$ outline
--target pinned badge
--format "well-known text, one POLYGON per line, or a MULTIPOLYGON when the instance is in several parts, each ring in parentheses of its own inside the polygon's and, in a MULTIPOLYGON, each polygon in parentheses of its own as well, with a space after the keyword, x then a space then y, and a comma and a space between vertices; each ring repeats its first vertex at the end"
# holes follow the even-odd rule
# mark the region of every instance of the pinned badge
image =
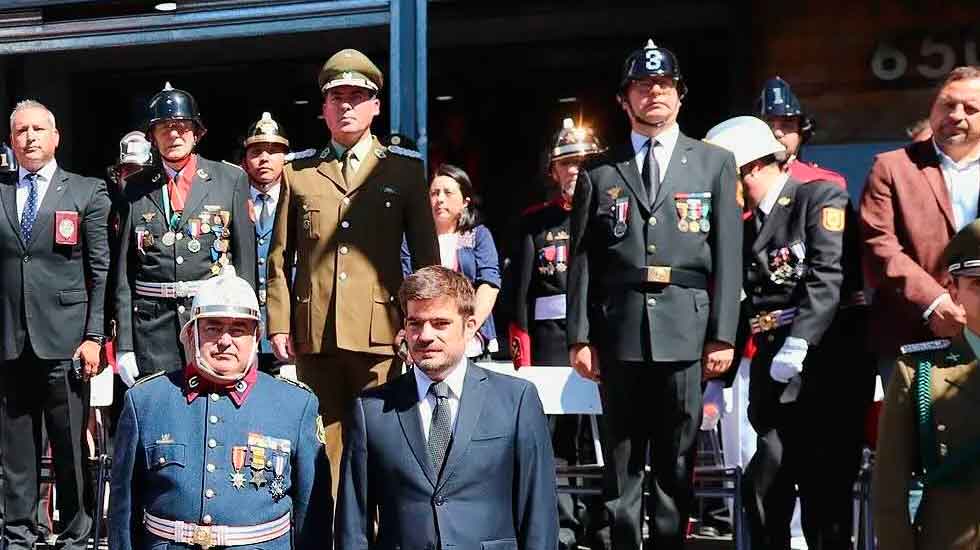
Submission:
POLYGON ((148 223, 149 222, 154 218, 156 213, 154 212, 144 212, 141 217, 144 221, 148 223))
POLYGON ((161 435, 161 437, 155 442, 158 444, 164 444, 173 443, 174 441, 171 434, 169 433, 165 433, 161 435))
POLYGON ((374 150, 376 157, 379 159, 383 159, 387 156, 383 149, 378 148, 374 150))
POLYGON ((176 241, 176 237, 174 232, 168 230, 163 236, 161 240, 164 246, 170 247, 174 245, 176 241))
POLYGON ((569 235, 566 231, 562 230, 559 230, 555 236, 556 241, 557 240, 567 240, 569 239, 569 235))
POLYGON ((829 207, 824 207, 821 211, 821 224, 827 231, 838 232, 843 231, 845 224, 845 214, 843 208, 829 207))
POLYGON ((66 245, 78 245, 78 236, 79 214, 75 211, 56 211, 55 216, 57 231, 55 237, 55 244, 66 245))
POLYGON ((549 242, 554 240, 554 234, 550 231, 548 231, 545 237, 545 240, 549 242))
POLYGON ((621 195, 622 191, 622 187, 612 187, 606 191, 609 197, 615 200, 621 195))
POLYGON ((209 176, 207 172, 203 169, 198 169, 196 173, 199 177, 203 179, 207 179, 209 176))
POLYGON ((786 196, 782 196, 777 200, 777 204, 781 206, 787 206, 791 204, 792 200, 791 198, 786 196))

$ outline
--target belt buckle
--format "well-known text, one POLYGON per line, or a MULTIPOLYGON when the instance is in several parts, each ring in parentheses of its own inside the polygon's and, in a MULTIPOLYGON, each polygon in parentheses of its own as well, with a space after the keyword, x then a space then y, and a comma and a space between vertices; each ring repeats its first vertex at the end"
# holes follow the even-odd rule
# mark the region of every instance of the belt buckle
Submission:
POLYGON ((776 328, 780 313, 780 311, 778 310, 757 316, 757 321, 761 331, 766 332, 776 328))
POLYGON ((191 544, 199 546, 204 550, 208 550, 214 546, 214 538, 211 527, 206 526, 194 525, 191 540, 191 544))
POLYGON ((651 283, 669 284, 671 280, 671 268, 664 266, 646 266, 646 282, 651 283))
POLYGON ((178 298, 183 298, 187 297, 188 289, 188 285, 183 281, 176 282, 174 287, 175 291, 175 296, 178 298))

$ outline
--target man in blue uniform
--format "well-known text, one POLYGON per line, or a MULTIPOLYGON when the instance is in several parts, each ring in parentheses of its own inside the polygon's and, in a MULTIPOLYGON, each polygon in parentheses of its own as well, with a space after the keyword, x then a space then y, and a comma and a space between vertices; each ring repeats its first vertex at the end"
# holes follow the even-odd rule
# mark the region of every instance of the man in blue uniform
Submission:
POLYGON ((248 281, 225 273, 202 284, 192 305, 190 318, 179 334, 189 360, 185 370, 145 377, 127 393, 118 430, 113 464, 110 512, 110 546, 112 550, 151 549, 175 543, 199 548, 248 546, 272 550, 322 548, 330 540, 331 514, 329 467, 317 434, 318 399, 305 386, 257 372, 257 343, 261 330, 258 302, 248 281))

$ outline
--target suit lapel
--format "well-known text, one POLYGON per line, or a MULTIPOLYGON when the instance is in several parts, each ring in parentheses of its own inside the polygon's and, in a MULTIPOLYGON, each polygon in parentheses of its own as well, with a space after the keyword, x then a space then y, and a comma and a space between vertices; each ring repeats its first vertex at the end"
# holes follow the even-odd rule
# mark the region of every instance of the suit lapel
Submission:
POLYGON ((410 373, 401 377, 402 387, 398 389, 398 398, 397 412, 401 428, 410 448, 426 478, 432 486, 436 487, 436 476, 431 465, 421 423, 420 414, 418 406, 419 400, 414 374, 410 373))
POLYGON ((374 136, 373 139, 372 147, 366 155, 366 158, 360 160, 360 164, 356 173, 352 181, 348 183, 348 193, 355 191, 370 178, 380 173, 379 159, 386 155, 383 148, 374 136))
POLYGON ((765 220, 753 244, 753 252, 757 253, 765 248, 772 237, 776 228, 783 227, 786 219, 791 211, 798 186, 792 183, 792 181, 787 181, 780 193, 771 211, 765 220))
POLYGON ((196 171, 193 178, 189 195, 186 200, 178 229, 182 229, 195 212, 200 212, 207 196, 212 178, 207 165, 199 155, 198 157, 196 171))
POLYGON ((50 182, 39 206, 36 219, 31 234, 31 242, 27 244, 29 246, 38 240, 38 237, 52 225, 54 217, 54 211, 56 211, 68 186, 68 175, 61 169, 57 168, 50 182))
POLYGON ((668 163, 664 176, 660 184, 657 188, 657 196, 654 203, 653 210, 659 209, 667 197, 673 196, 677 189, 681 187, 680 183, 689 180, 687 173, 688 160, 687 158, 688 152, 693 146, 693 140, 682 133, 679 133, 675 148, 668 163))
POLYGON ((439 480, 439 487, 443 486, 452 475, 467 450, 482 412, 486 393, 485 388, 481 387, 487 380, 487 373, 469 361, 464 379, 463 392, 460 401, 450 449, 439 480))
POLYGON ((21 244, 22 248, 26 247, 21 235, 20 222, 17 214, 16 205, 16 194, 17 174, 15 173, 11 181, 5 181, 0 184, 0 201, 3 205, 3 209, 14 233, 21 244))
POLYGON ((641 179, 639 169, 636 165, 634 152, 632 144, 629 140, 626 144, 622 145, 616 153, 616 166, 622 178, 633 193, 637 200, 641 209, 644 213, 644 216, 648 216, 650 212, 650 202, 646 188, 641 179))
POLYGON ((954 233, 956 232, 955 220, 952 210, 951 199, 939 163, 939 158, 930 139, 913 145, 919 158, 918 162, 922 175, 935 198, 946 220, 948 228, 954 233))

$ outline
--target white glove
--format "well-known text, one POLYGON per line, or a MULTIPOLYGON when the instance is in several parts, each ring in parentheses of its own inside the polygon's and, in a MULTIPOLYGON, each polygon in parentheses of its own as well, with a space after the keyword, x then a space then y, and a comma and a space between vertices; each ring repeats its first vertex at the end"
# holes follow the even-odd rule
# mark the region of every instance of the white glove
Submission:
POLYGON ((713 431, 717 425, 726 408, 724 394, 724 386, 721 380, 709 380, 704 391, 703 402, 703 417, 701 427, 701 431, 713 431))
POLYGON ((118 374, 127 387, 131 387, 135 384, 136 380, 140 373, 136 361, 134 352, 122 352, 117 359, 118 374))
POLYGON ((773 380, 782 383, 788 383, 792 378, 801 374, 803 370, 803 363, 808 350, 808 345, 805 339, 794 337, 787 337, 783 345, 773 359, 770 368, 770 374, 773 380))

